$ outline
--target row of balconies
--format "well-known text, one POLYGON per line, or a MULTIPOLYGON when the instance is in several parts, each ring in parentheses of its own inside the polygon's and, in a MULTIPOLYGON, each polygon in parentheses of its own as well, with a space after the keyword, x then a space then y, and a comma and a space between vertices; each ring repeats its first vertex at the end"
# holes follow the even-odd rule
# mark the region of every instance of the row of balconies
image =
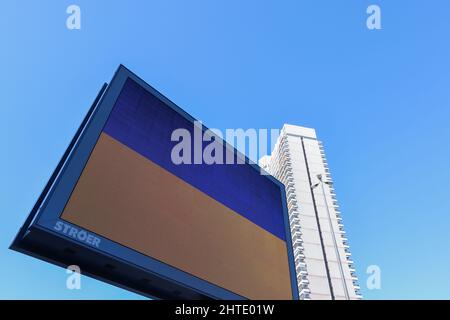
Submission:
POLYGON ((358 280, 352 280, 353 285, 357 298, 362 299, 362 295, 360 286, 359 285, 358 280))
MULTIPOLYGON (((354 267, 353 262, 351 259, 350 246, 349 248, 348 242, 342 221, 341 212, 340 214, 339 205, 336 196, 334 188, 330 185, 330 193, 333 200, 333 206, 335 210, 336 219, 338 220, 338 224, 339 232, 343 244, 346 257, 346 261, 349 267, 352 278, 352 280, 354 276, 356 282, 357 280, 356 275, 356 271, 354 267)), ((325 159, 324 163, 325 171, 329 179, 331 180, 330 173, 325 159)), ((323 157, 324 159, 324 154, 323 157)))
POLYGON ((309 282, 307 278, 308 273, 306 264, 304 260, 305 258, 304 253, 304 249, 302 245, 302 240, 299 235, 294 233, 293 240, 294 246, 293 244, 293 249, 295 260, 296 271, 298 286, 300 294, 300 299, 302 300, 309 299, 309 292, 310 294, 309 286, 309 282))
POLYGON ((279 152, 279 160, 282 166, 276 175, 279 180, 285 184, 287 202, 289 214, 293 247, 293 250, 295 259, 296 271, 300 295, 300 299, 309 299, 310 291, 308 287, 309 286, 309 282, 307 278, 308 273, 306 264, 304 260, 305 259, 301 229, 298 208, 298 203, 296 198, 294 181, 291 168, 292 164, 287 141, 287 137, 283 136, 280 141, 279 152))
MULTIPOLYGON (((289 180, 286 185, 285 183, 290 223, 292 239, 296 270, 297 278, 298 285, 300 293, 300 300, 309 299, 309 282, 307 278, 308 273, 306 264, 304 260, 305 259, 302 236, 298 208, 298 204, 295 193, 294 184, 291 176, 289 180)), ((291 170, 286 170, 287 173, 291 170)))
MULTIPOLYGON (((336 213, 336 218, 338 221, 339 234, 341 235, 342 241, 344 246, 345 256, 348 265, 356 295, 357 298, 361 299, 362 297, 359 286, 355 268, 353 260, 351 258, 351 254, 350 249, 342 221, 341 212, 340 214, 339 206, 336 195, 335 190, 331 184, 329 188, 331 196, 333 201, 333 205, 336 213)), ((330 182, 331 180, 331 175, 326 157, 322 143, 319 140, 319 148, 322 158, 324 166, 325 171, 325 175, 330 182)))
MULTIPOLYGON (((340 222, 338 223, 339 233, 341 236, 342 243, 344 247, 345 255, 346 255, 345 258, 348 265, 351 273, 355 273, 356 271, 354 267, 354 263, 351 259, 350 246, 349 248, 348 239, 346 236, 346 233, 344 229, 344 225, 340 222)), ((342 221, 342 219, 339 220, 342 221)), ((338 210, 337 213, 339 212, 338 210)))

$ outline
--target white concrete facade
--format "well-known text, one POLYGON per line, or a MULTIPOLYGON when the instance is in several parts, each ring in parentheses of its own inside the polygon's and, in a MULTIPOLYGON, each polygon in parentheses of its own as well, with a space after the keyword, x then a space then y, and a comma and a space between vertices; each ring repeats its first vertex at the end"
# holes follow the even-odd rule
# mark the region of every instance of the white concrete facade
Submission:
POLYGON ((362 299, 359 288, 345 233, 322 144, 317 138, 314 129, 285 124, 282 129, 271 155, 260 158, 259 165, 279 180, 285 185, 298 283, 300 295, 300 299, 362 299), (316 175, 322 175, 323 184, 316 175))

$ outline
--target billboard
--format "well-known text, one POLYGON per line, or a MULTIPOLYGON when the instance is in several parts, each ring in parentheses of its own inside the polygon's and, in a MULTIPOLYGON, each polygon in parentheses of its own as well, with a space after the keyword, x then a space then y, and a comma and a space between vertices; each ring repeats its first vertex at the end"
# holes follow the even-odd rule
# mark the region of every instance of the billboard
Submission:
POLYGON ((298 294, 293 259, 289 224, 283 185, 271 176, 261 175, 260 168, 216 136, 207 141, 200 140, 200 146, 203 150, 213 141, 217 143, 224 158, 244 159, 244 163, 206 163, 183 151, 177 155, 189 160, 182 163, 173 160, 173 154, 181 140, 174 139, 174 131, 194 137, 188 144, 190 151, 195 149, 195 136, 206 134, 209 130, 126 68, 120 65, 109 86, 104 86, 28 218, 12 245, 14 249, 65 267, 74 264, 80 266, 82 273, 153 298, 172 299, 298 299, 298 294))

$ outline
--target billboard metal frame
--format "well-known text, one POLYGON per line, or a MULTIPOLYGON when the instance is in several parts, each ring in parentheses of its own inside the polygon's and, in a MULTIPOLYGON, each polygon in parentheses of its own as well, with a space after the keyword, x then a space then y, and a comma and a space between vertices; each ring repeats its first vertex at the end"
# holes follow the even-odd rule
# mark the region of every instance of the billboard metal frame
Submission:
MULTIPOLYGON (((167 106, 171 108, 194 124, 195 119, 168 99, 124 66, 120 65, 109 85, 104 84, 86 116, 32 210, 13 242, 10 248, 64 267, 73 264, 79 264, 82 273, 112 284, 152 298, 175 299, 247 299, 242 296, 138 252, 132 249, 61 219, 60 216, 94 148, 106 122, 127 79, 130 78, 163 102, 167 106), (100 249, 85 242, 80 241, 56 228, 58 222, 98 238, 102 241, 100 249)), ((279 186, 283 209, 292 293, 293 299, 298 299, 298 291, 284 185, 270 175, 262 176, 279 186)), ((260 172, 261 168, 240 153, 247 164, 260 172)), ((239 152, 225 142, 226 146, 239 154, 239 152)), ((208 129, 203 125, 203 131, 208 129)))

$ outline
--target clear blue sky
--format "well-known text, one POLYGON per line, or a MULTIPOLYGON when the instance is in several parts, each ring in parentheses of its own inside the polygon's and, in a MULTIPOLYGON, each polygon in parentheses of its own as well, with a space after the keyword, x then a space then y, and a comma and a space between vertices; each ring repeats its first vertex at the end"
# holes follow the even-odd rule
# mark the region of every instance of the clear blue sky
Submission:
POLYGON ((94 298, 140 298, 136 295, 84 277, 81 291, 70 291, 65 288, 66 273, 62 269, 12 251, 7 248, 32 207, 104 81, 109 81, 119 62, 124 64, 208 126, 219 128, 280 128, 284 122, 314 127, 323 141, 341 205, 345 225, 365 298, 450 298, 450 168, 450 2, 446 0, 424 1, 343 0, 243 1, 171 1, 22 1, 2 1, 0 8, 0 135, 1 151, 0 298, 61 298, 65 299, 94 298), (77 3, 82 9, 82 30, 70 31, 65 27, 67 5, 77 3), (379 4, 382 11, 382 31, 370 31, 365 27, 368 4, 379 4), (380 265, 382 272, 382 290, 367 290, 365 269, 372 264, 380 265))

